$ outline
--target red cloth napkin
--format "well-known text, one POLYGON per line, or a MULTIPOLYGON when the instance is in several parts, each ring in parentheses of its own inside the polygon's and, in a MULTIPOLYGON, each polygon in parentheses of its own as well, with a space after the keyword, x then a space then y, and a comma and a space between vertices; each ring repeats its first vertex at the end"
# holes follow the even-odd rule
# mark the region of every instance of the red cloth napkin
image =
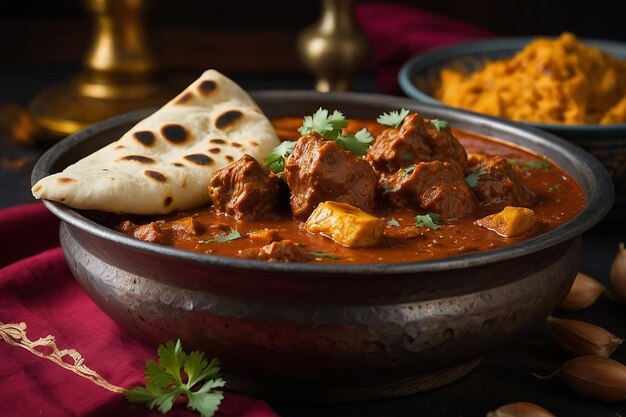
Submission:
MULTIPOLYGON (((70 273, 58 241, 58 220, 39 203, 0 210, 0 359, 0 417, 43 416, 47 417, 86 416, 90 417, 157 416, 162 415, 138 406, 131 406, 121 394, 110 391, 45 358, 40 357, 21 347, 6 343, 20 338, 11 324, 26 323, 25 336, 32 342, 50 335, 54 337, 58 349, 75 349, 82 357, 85 365, 115 386, 129 388, 144 382, 143 375, 146 359, 156 359, 156 346, 148 345, 114 323, 84 293, 70 273)), ((233 393, 227 393, 216 415, 223 417, 277 417, 276 413, 263 401, 233 393)), ((198 416, 181 405, 175 405, 175 409, 167 415, 175 416, 198 416)), ((50 348, 37 348, 38 351, 50 353, 50 348)))
POLYGON ((398 71, 405 62, 416 54, 429 48, 477 38, 492 37, 492 33, 469 24, 433 13, 409 6, 379 2, 364 2, 358 4, 356 10, 357 21, 370 40, 371 44, 373 62, 380 92, 390 94, 401 94, 397 79, 398 71))

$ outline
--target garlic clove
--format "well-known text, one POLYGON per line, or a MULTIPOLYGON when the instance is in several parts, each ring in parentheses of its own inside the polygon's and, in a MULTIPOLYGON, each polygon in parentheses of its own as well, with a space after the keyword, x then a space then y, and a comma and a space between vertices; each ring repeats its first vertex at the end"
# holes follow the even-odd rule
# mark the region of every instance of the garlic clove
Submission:
POLYGON ((617 254, 611 266, 610 273, 610 280, 611 288, 616 298, 622 301, 626 301, 626 250, 622 241, 619 245, 617 254))
POLYGON ((596 400, 613 402, 626 400, 626 366, 614 360, 602 356, 594 355, 577 357, 568 361, 561 367, 559 374, 569 387, 578 394, 585 397, 596 400))
POLYGON ((605 291, 605 287, 593 278, 583 273, 579 272, 568 294, 559 307, 564 310, 574 311, 586 308, 593 304, 605 291))
POLYGON ((487 413, 486 417, 557 417, 545 409, 535 404, 527 402, 516 402, 514 403, 506 404, 493 411, 487 413))
POLYGON ((549 316, 547 321, 556 344, 564 351, 572 356, 598 355, 606 357, 609 357, 614 351, 624 340, 619 338, 607 330, 599 326, 577 320, 565 319, 549 316))

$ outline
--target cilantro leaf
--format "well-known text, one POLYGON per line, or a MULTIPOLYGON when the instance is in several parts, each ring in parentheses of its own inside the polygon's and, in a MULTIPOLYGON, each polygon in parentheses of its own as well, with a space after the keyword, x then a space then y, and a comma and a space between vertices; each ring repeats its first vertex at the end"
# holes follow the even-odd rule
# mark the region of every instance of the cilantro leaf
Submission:
POLYGON ((488 172, 483 168, 482 167, 477 170, 472 172, 465 177, 465 181, 468 185, 470 188, 474 188, 478 185, 479 177, 486 174, 488 172))
POLYGON ((394 218, 393 218, 388 221, 387 222, 386 224, 391 227, 400 227, 400 225, 398 221, 394 218))
POLYGON ((435 213, 429 213, 425 215, 417 215, 415 218, 415 225, 418 227, 427 227, 433 230, 437 230, 441 227, 440 225, 441 219, 439 215, 435 213))
POLYGON ((374 140, 373 136, 371 134, 367 129, 363 128, 354 135, 339 135, 334 141, 342 148, 349 151, 358 156, 362 156, 366 154, 369 147, 374 140))
POLYGON ((415 167, 415 165, 413 164, 407 167, 402 169, 404 175, 407 175, 413 171, 414 171, 415 167))
POLYGON ((439 131, 445 130, 448 126, 448 122, 443 120, 437 119, 432 119, 431 122, 432 125, 439 131))
POLYGON ((384 113, 377 118, 377 122, 383 125, 390 126, 395 128, 399 128, 405 118, 409 114, 409 110, 403 108, 400 110, 391 111, 388 113, 384 113))
POLYGON ((399 184, 398 186, 397 184, 396 186, 392 188, 388 187, 385 188, 383 194, 384 195, 388 193, 390 193, 398 191, 400 188, 399 184))
POLYGON ((525 167, 533 169, 547 169, 551 166, 549 162, 545 161, 528 161, 524 163, 524 167, 525 167))
POLYGON ((225 386, 225 381, 219 377, 219 361, 214 358, 209 362, 205 359, 203 352, 194 351, 188 355, 183 351, 181 341, 177 340, 176 342, 170 341, 158 347, 158 362, 151 360, 147 361, 145 375, 146 387, 139 386, 125 392, 128 401, 135 404, 142 404, 151 409, 157 408, 160 413, 166 413, 171 410, 176 400, 181 394, 188 397, 187 408, 200 412, 202 417, 212 417, 221 403, 223 396, 222 392, 215 389, 225 386), (195 389, 195 384, 204 383, 200 389, 195 389), (186 373, 186 379, 181 376, 182 372, 186 373))
POLYGON ((314 258, 322 258, 334 260, 340 259, 342 258, 338 256, 330 253, 322 252, 309 252, 310 256, 314 258))
POLYGON ((201 240, 197 242, 199 243, 212 243, 214 242, 219 243, 223 243, 238 239, 243 237, 237 230, 233 229, 228 234, 224 233, 216 235, 214 238, 206 240, 201 240))
POLYGON ((316 132, 326 139, 333 140, 337 139, 341 134, 343 128, 347 125, 347 121, 343 114, 336 110, 329 117, 329 110, 320 108, 311 116, 305 116, 302 125, 298 130, 300 134, 305 135, 312 132, 316 132))
POLYGON ((279 173, 283 171, 284 167, 285 159, 292 153, 294 148, 296 144, 296 141, 283 141, 269 152, 266 156, 264 161, 267 168, 271 171, 275 173, 279 173))

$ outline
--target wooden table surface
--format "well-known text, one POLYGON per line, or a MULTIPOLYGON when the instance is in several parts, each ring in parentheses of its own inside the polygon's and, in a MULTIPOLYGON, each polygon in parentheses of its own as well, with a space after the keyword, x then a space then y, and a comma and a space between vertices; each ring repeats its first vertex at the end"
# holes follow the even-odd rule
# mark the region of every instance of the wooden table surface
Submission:
MULTIPOLYGON (((568 359, 554 344, 546 325, 542 324, 521 339, 507 347, 484 358, 478 368, 465 377, 449 385, 433 391, 402 398, 356 403, 307 403, 270 400, 270 404, 281 416, 288 417, 384 417, 434 416, 443 417, 482 417, 489 411, 509 402, 528 401, 542 405, 558 416, 569 417, 626 417, 626 403, 605 403, 584 399, 572 393, 560 379, 538 380, 532 373, 549 374, 568 359)), ((584 253, 581 270, 608 285, 609 269, 620 241, 626 241, 626 206, 615 206, 604 220, 583 235, 584 253)), ((24 105, 43 87, 69 77, 74 69, 70 68, 51 70, 43 68, 0 69, 0 103, 8 101, 24 105)), ((555 312, 557 316, 579 319, 605 327, 618 336, 626 337, 626 306, 602 298, 589 308, 575 313, 555 312)), ((30 172, 28 167, 20 171, 10 170, 5 162, 0 167, 0 208, 34 202, 30 192, 30 172)), ((311 80, 305 77, 280 77, 232 77, 248 89, 287 89, 310 88, 311 80)), ((43 149, 18 147, 1 140, 0 155, 5 160, 17 157, 26 157, 34 161, 43 149)), ((372 78, 365 77, 357 83, 356 90, 371 91, 375 89, 372 78)), ((626 347, 622 346, 614 353, 614 359, 626 364, 626 347)))

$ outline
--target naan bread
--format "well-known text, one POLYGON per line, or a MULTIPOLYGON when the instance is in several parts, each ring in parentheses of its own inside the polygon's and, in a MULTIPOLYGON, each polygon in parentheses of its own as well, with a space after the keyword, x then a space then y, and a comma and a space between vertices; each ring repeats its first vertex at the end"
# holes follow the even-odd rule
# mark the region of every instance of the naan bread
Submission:
POLYGON ((118 140, 66 168, 63 172, 51 175, 38 181, 31 190, 36 198, 61 202, 73 208, 99 210, 108 212, 149 215, 162 214, 199 207, 210 202, 207 191, 212 173, 247 153, 260 161, 280 142, 270 122, 246 92, 231 80, 214 70, 208 70, 185 90, 155 113, 140 122, 118 140))

